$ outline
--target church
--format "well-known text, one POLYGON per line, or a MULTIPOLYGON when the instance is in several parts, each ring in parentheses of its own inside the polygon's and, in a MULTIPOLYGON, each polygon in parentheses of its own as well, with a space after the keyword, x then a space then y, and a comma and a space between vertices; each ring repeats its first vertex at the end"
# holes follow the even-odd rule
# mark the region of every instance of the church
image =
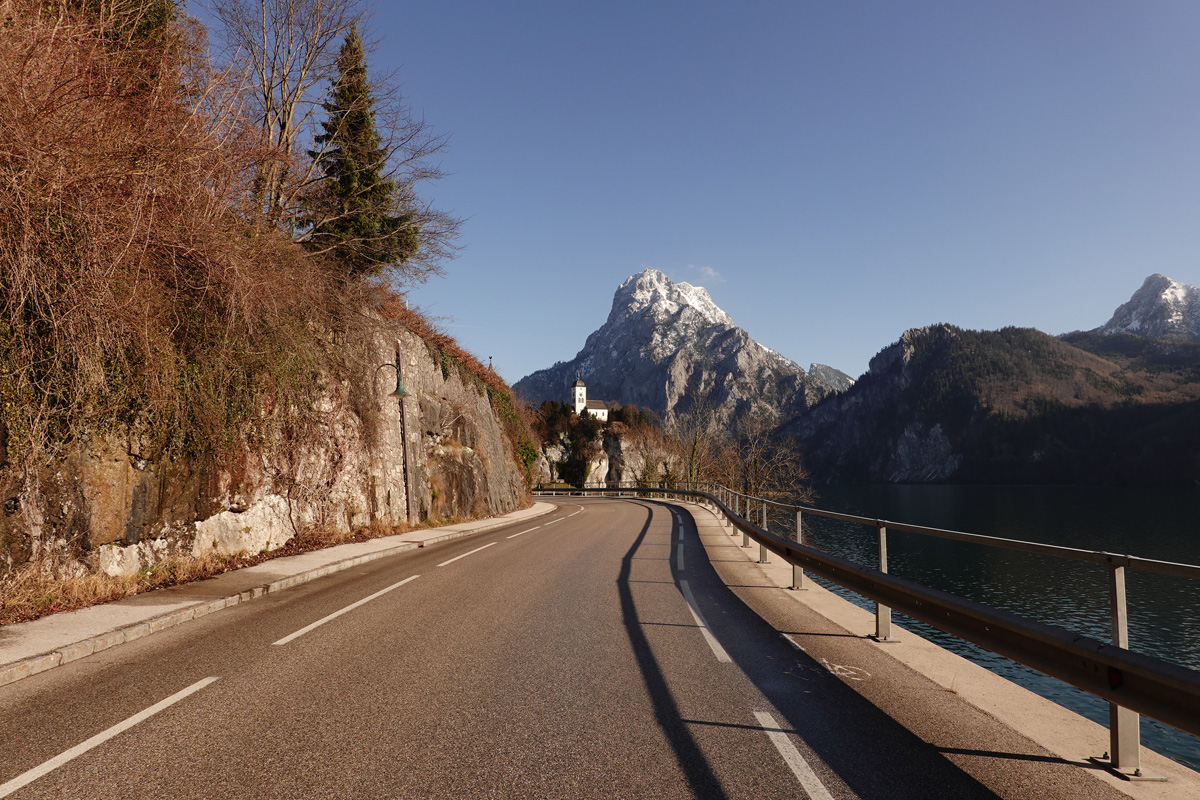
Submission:
POLYGON ((609 411, 604 402, 593 400, 587 400, 586 393, 586 385, 577 372, 577 379, 573 384, 571 400, 575 413, 582 416, 585 412, 602 422, 607 422, 609 411))

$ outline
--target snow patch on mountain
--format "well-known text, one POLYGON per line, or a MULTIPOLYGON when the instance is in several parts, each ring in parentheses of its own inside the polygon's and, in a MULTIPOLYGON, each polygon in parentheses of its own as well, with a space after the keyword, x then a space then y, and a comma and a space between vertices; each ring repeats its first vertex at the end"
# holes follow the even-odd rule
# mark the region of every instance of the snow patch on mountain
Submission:
POLYGON ((623 282, 616 290, 607 322, 589 336, 575 359, 529 375, 513 386, 523 397, 533 402, 565 399, 568 385, 579 372, 588 385, 589 395, 615 403, 634 403, 651 409, 669 424, 677 414, 702 405, 730 425, 752 411, 781 421, 804 410, 822 396, 848 387, 854 381, 836 369, 815 365, 811 375, 794 362, 754 341, 715 303, 704 288, 682 282, 676 283, 658 269, 646 269, 623 282))
POLYGON ((1200 288, 1178 282, 1167 276, 1157 273, 1148 277, 1127 303, 1121 305, 1106 324, 1094 330, 1104 334, 1130 333, 1157 339, 1200 341, 1200 288))

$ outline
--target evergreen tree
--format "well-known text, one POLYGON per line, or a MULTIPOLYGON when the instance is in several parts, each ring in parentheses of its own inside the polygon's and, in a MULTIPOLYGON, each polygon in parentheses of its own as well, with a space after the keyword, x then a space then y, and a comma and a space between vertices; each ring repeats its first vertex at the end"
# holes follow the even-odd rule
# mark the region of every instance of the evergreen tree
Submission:
POLYGON ((402 194, 386 175, 388 151, 375 127, 374 100, 368 79, 362 39, 353 27, 340 50, 331 100, 323 106, 329 117, 322 123, 324 133, 314 138, 321 149, 308 153, 318 163, 324 177, 317 197, 310 205, 309 223, 313 228, 307 240, 313 251, 328 253, 342 262, 352 275, 377 274, 387 267, 400 265, 418 251, 418 233, 414 212, 402 209, 402 194))

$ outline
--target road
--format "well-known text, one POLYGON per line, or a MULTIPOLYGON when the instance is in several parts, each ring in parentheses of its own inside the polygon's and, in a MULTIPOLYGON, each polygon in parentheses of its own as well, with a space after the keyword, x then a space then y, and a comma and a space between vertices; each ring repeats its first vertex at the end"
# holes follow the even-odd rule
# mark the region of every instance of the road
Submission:
POLYGON ((563 498, 555 514, 520 525, 380 560, 229 609, 0 689, 0 798, 742 798, 1121 797, 1077 767, 1058 760, 935 694, 914 672, 871 683, 870 701, 856 688, 853 669, 830 670, 863 641, 796 614, 752 587, 725 587, 712 568, 689 514, 649 500, 563 498), (961 747, 931 746, 911 730, 962 726, 961 747))

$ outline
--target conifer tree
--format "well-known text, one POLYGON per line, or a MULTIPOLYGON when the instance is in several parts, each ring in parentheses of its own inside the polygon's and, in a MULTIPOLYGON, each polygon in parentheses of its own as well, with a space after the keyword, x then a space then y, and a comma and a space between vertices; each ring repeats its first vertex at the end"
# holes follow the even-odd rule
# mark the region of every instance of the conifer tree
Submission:
POLYGON ((356 28, 350 30, 340 51, 331 99, 322 106, 329 116, 321 123, 324 133, 314 137, 319 149, 308 153, 319 165, 323 177, 316 197, 311 201, 308 223, 313 227, 307 241, 310 248, 339 260, 352 275, 377 274, 386 268, 400 265, 417 253, 418 227, 413 210, 404 208, 405 195, 387 175, 387 151, 375 126, 374 99, 368 79, 362 40, 356 28))

